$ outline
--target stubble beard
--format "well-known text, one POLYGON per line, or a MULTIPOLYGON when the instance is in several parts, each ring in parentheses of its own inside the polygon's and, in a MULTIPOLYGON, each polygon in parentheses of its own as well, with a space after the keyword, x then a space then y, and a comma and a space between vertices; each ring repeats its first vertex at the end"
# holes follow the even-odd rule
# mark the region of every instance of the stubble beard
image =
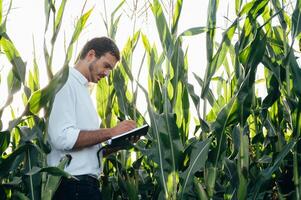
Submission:
POLYGON ((96 83, 97 83, 97 80, 94 80, 94 78, 93 73, 95 69, 94 68, 94 63, 96 62, 92 62, 88 67, 89 71, 90 81, 96 83))

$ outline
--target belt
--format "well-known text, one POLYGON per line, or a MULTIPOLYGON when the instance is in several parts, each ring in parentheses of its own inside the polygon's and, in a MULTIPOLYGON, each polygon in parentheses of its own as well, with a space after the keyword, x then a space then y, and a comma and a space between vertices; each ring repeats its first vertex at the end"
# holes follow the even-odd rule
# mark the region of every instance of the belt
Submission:
POLYGON ((74 177, 79 180, 71 179, 66 179, 65 177, 64 181, 71 183, 78 183, 78 181, 81 183, 85 183, 95 186, 97 186, 99 189, 100 185, 99 180, 96 178, 90 175, 75 175, 74 177))

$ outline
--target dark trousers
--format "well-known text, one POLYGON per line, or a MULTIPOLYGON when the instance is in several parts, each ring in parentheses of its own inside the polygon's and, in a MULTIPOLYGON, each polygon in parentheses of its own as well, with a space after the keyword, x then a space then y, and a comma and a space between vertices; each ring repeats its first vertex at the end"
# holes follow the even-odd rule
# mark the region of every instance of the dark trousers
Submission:
POLYGON ((79 180, 70 179, 62 178, 61 182, 53 198, 53 200, 102 200, 101 193, 99 188, 99 184, 98 180, 86 175, 82 175, 80 176, 76 176, 79 180))

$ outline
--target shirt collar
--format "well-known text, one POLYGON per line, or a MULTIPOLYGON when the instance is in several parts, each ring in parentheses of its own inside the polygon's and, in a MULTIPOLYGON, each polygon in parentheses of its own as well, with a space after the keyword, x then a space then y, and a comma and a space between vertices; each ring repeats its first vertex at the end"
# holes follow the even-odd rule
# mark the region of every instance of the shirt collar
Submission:
POLYGON ((88 81, 84 75, 76 69, 72 67, 71 67, 69 71, 70 71, 70 72, 82 85, 87 86, 88 86, 88 81))

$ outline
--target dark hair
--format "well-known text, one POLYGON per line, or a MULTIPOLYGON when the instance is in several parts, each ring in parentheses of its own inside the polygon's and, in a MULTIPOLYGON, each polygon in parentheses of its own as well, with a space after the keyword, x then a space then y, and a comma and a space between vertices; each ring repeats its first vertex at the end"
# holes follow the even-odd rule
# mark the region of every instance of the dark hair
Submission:
POLYGON ((95 52, 97 58, 99 58, 105 54, 105 53, 109 53, 114 56, 117 60, 118 62, 120 59, 120 54, 119 50, 117 46, 112 39, 111 39, 107 37, 100 37, 98 38, 94 38, 87 42, 83 48, 80 55, 80 59, 84 59, 89 51, 93 49, 95 52))

